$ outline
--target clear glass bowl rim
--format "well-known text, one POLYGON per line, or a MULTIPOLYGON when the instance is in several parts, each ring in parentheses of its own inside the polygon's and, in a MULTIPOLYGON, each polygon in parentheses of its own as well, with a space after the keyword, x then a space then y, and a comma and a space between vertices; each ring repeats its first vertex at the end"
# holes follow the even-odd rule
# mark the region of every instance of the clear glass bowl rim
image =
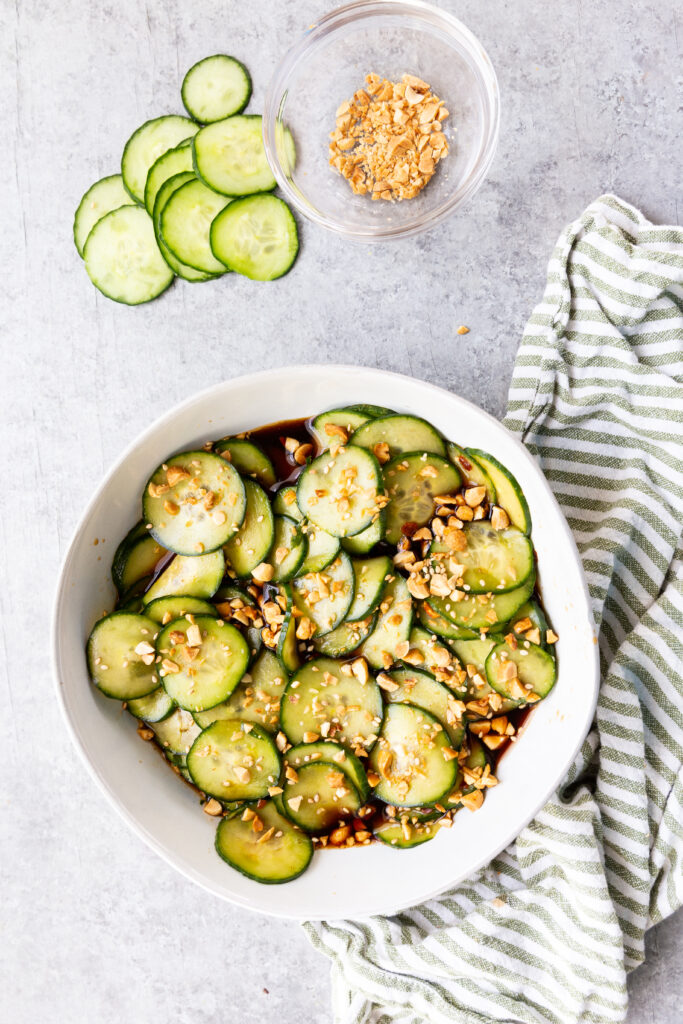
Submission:
POLYGON ((286 199, 304 217, 346 238, 369 242, 402 238, 420 233, 440 223, 476 193, 485 179, 495 154, 498 139, 500 118, 500 98, 497 76, 487 52, 472 32, 453 15, 422 0, 355 0, 324 15, 287 51, 271 78, 265 99, 263 119, 263 139, 267 157, 277 182, 286 199), (291 74, 320 40, 330 35, 339 28, 378 14, 409 15, 424 21, 456 39, 467 51, 477 72, 487 104, 484 138, 473 169, 454 192, 432 210, 408 220, 402 224, 383 227, 368 223, 367 228, 349 227, 342 222, 302 203, 295 189, 291 185, 278 157, 276 134, 280 108, 291 74))

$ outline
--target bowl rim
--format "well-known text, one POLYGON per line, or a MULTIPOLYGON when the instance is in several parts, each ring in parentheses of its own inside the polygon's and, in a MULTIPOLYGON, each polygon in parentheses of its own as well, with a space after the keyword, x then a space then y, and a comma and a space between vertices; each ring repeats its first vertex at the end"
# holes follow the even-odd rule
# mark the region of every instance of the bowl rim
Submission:
POLYGON ((439 224, 477 192, 485 180, 496 152, 500 126, 500 91, 496 73, 488 53, 471 30, 452 14, 423 0, 352 0, 352 2, 334 9, 316 21, 283 56, 271 78, 266 92, 262 120, 262 134, 267 158, 280 189, 298 212, 309 220, 348 239, 366 242, 377 242, 414 236, 439 224), (374 225, 348 227, 341 221, 323 214, 302 198, 302 193, 292 185, 279 158, 277 141, 280 109, 287 92, 286 84, 290 74, 317 42, 342 26, 378 15, 410 15, 440 26, 465 46, 476 68, 483 92, 488 98, 488 125, 473 169, 456 190, 429 213, 416 216, 402 225, 392 225, 379 229, 374 225))
MULTIPOLYGON (((304 377, 312 372, 331 374, 366 373, 409 382, 456 400, 490 421, 499 430, 504 431, 532 470, 538 483, 558 510, 558 524, 563 534, 562 540, 570 549, 581 579, 583 604, 588 614, 588 626, 593 635, 591 679, 585 682, 591 688, 571 756, 549 778, 542 799, 510 829, 505 838, 477 859, 467 872, 469 877, 496 858, 535 817, 555 791, 577 755, 591 726, 597 703, 600 682, 598 645, 590 595, 578 548, 557 500, 536 460, 518 438, 493 416, 474 403, 446 389, 415 377, 377 368, 347 364, 299 364, 289 367, 279 367, 226 379, 192 394, 163 413, 129 443, 100 480, 73 530, 59 569, 52 607, 51 628, 51 665, 56 696, 66 728, 82 762, 98 788, 120 817, 143 842, 173 868, 211 894, 238 906, 269 916, 292 920, 323 920, 330 915, 305 913, 257 905, 247 895, 221 893, 191 864, 168 848, 128 809, 88 755, 67 705, 61 662, 61 624, 67 597, 67 572, 81 536, 103 492, 115 475, 136 450, 184 411, 223 392, 270 380, 281 380, 282 374, 304 377)), ((434 898, 461 882, 456 872, 450 882, 438 886, 416 899, 397 899, 391 906, 351 915, 353 920, 362 920, 369 916, 394 914, 434 898)))

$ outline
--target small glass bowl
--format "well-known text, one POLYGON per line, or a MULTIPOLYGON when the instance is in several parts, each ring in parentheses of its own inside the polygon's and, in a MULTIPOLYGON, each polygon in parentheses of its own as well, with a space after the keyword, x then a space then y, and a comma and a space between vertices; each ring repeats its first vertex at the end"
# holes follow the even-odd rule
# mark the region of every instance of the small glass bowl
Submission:
POLYGON ((499 93, 497 79, 489 57, 474 35, 453 16, 420 0, 359 0, 334 10, 318 21, 284 57, 271 80, 266 99, 263 120, 264 144, 273 172, 286 199, 305 217, 347 238, 370 242, 416 235, 441 222, 479 189, 493 160, 499 130, 499 93), (449 143, 449 154, 440 162, 432 179, 415 198, 398 201, 375 200, 352 193, 349 183, 328 164, 329 133, 335 129, 335 110, 361 88, 369 71, 397 82, 405 72, 424 79, 451 112, 443 127, 449 143), (285 131, 291 132, 295 142, 296 158, 285 131))

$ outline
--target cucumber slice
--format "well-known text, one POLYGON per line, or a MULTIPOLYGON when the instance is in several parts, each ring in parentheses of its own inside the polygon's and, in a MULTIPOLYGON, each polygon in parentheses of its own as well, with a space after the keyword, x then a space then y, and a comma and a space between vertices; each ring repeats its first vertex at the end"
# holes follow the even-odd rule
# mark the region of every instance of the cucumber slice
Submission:
POLYGON ((195 616, 192 624, 185 618, 174 620, 159 632, 156 642, 157 653, 162 659, 157 669, 167 692, 180 707, 191 712, 202 711, 224 701, 233 691, 246 670, 249 659, 249 650, 245 639, 235 626, 207 615, 195 616))
POLYGON ((344 408, 345 410, 362 414, 371 419, 393 415, 395 415, 395 411, 385 407, 369 404, 355 404, 344 408))
POLYGON ((288 677, 278 659, 272 652, 264 649, 253 664, 249 673, 244 676, 241 682, 226 701, 209 710, 193 714, 195 720, 203 729, 217 720, 230 718, 256 723, 269 732, 278 731, 280 700, 288 681, 288 677))
POLYGON ((339 553, 340 549, 340 539, 332 536, 314 524, 306 522, 302 527, 308 544, 308 548, 306 556, 298 571, 298 575, 303 576, 309 573, 319 572, 329 566, 339 553))
POLYGON ((357 812, 362 803, 359 793, 340 765, 330 762, 320 761, 303 765, 297 769, 298 781, 286 781, 282 800, 285 812, 292 822, 310 834, 318 835, 326 833, 357 812))
POLYGON ((321 726, 329 722, 329 737, 347 746, 369 748, 375 741, 382 723, 383 704, 379 688, 371 676, 364 685, 355 676, 344 674, 340 661, 322 657, 308 662, 295 672, 282 698, 280 720, 282 729, 292 744, 304 743, 304 734, 311 733, 320 735, 321 726))
POLYGON ((175 257, 183 263, 203 273, 220 274, 225 272, 225 266, 214 257, 209 242, 209 234, 214 218, 232 201, 215 193, 201 181, 195 179, 184 184, 174 191, 161 212, 159 225, 162 237, 167 247, 175 257))
POLYGON ((370 417, 364 414, 348 409, 336 409, 318 415, 311 422, 311 433, 321 449, 326 450, 333 444, 346 443, 356 429, 369 421, 370 417), (344 432, 340 434, 339 428, 344 432))
POLYGON ((123 180, 120 174, 114 174, 101 179, 92 185, 83 196, 75 214, 73 229, 74 241, 79 255, 83 257, 85 243, 91 230, 99 220, 107 214, 120 207, 131 204, 131 199, 123 184, 123 180))
POLYGON ((398 649, 402 642, 408 640, 410 635, 413 615, 413 604, 405 579, 397 573, 393 578, 386 582, 380 604, 380 613, 373 632, 362 644, 361 653, 374 669, 385 669, 398 659, 398 649))
POLYGON ((152 220, 145 210, 131 205, 118 208, 107 214, 96 223, 87 238, 83 254, 86 270, 92 282, 105 296, 123 304, 136 305, 153 300, 169 287, 175 276, 163 258, 156 241, 152 220))
POLYGON ((414 823, 410 821, 407 815, 403 815, 399 821, 391 820, 385 821, 373 830, 375 838, 396 849, 411 849, 424 843, 435 837, 441 827, 438 819, 442 817, 441 813, 437 812, 433 820, 421 821, 414 823))
POLYGON ((179 187, 187 182, 196 180, 194 172, 185 172, 174 175, 162 184, 157 194, 152 215, 156 239, 163 258, 176 275, 191 283, 204 282, 213 279, 216 275, 204 273, 186 265, 176 258, 167 246, 162 236, 160 224, 161 214, 168 200, 179 187))
POLYGON ((149 170, 161 155, 197 133, 200 127, 193 121, 181 115, 167 115, 148 121, 138 128, 129 139, 124 148, 121 163, 121 171, 125 188, 137 203, 143 205, 145 187, 149 170))
POLYGON ((239 113, 246 107, 252 93, 252 83, 249 73, 244 65, 233 57, 222 54, 218 54, 204 58, 191 67, 184 77, 181 89, 182 102, 191 117, 203 124, 215 122, 239 113))
POLYGON ((230 539, 242 523, 246 512, 246 495, 243 482, 235 469, 219 456, 203 450, 183 452, 168 460, 154 471, 143 494, 143 517, 152 527, 151 533, 164 547, 183 555, 194 555, 217 550, 230 539))
MULTIPOLYGON (((214 450, 233 465, 243 477, 248 476, 253 478, 266 489, 273 487, 276 483, 277 479, 273 464, 266 454, 254 442, 241 438, 225 438, 214 444, 214 450)), ((274 509, 275 513, 282 510, 274 509)), ((286 512, 285 514, 292 515, 292 513, 286 512)))
POLYGON ((139 520, 134 527, 131 528, 117 547, 112 562, 111 574, 113 582, 119 592, 125 593, 126 588, 122 588, 121 583, 121 576, 126 563, 129 550, 138 540, 150 536, 143 520, 139 520))
POLYGON ((371 450, 379 443, 387 443, 391 459, 403 453, 424 452, 434 453, 445 458, 446 452, 445 443, 433 426, 423 419, 414 416, 394 414, 372 420, 361 427, 354 434, 352 443, 371 450))
POLYGON ((211 598, 220 585, 225 569, 225 563, 222 550, 199 556, 176 556, 143 596, 144 605, 149 605, 158 598, 171 596, 196 597, 204 599, 211 598))
POLYGON ((350 557, 342 551, 335 560, 325 570, 318 573, 310 573, 293 581, 292 587, 294 603, 301 613, 313 622, 316 628, 315 636, 321 636, 334 630, 344 621, 354 598, 354 572, 350 557))
MULTIPOLYGON (((485 602, 478 600, 479 595, 468 596, 456 602, 451 598, 430 597, 427 603, 436 615, 451 621, 462 630, 481 631, 500 630, 529 598, 533 592, 535 584, 535 573, 531 573, 525 582, 515 589, 504 593, 494 594, 485 602)), ((439 633, 437 626, 433 624, 430 628, 439 633)), ((436 621, 428 618, 428 623, 436 621)), ((460 638, 466 638, 460 632, 460 638)))
POLYGON ((144 192, 144 205, 148 213, 153 216, 155 201, 160 188, 168 179, 181 173, 188 172, 194 177, 192 158, 191 140, 187 139, 178 146, 162 154, 149 169, 146 180, 144 192))
MULTIPOLYGON (((486 700, 493 691, 487 680, 485 665, 489 653, 500 641, 500 636, 490 638, 481 638, 469 640, 457 640, 451 641, 451 646, 467 671, 467 681, 466 690, 463 699, 469 702, 473 701, 486 700)), ((516 702, 504 699, 496 712, 503 715, 517 706, 516 702)), ((467 712, 469 718, 477 718, 482 717, 470 706, 467 712)))
POLYGON ((421 603, 418 610, 418 618, 422 627, 442 638, 450 640, 463 639, 473 639, 479 636, 479 631, 457 625, 440 612, 436 611, 434 606, 436 599, 431 599, 421 603))
POLYGON ((285 485, 278 490, 273 499, 273 510, 275 514, 286 515, 299 521, 304 518, 298 506, 296 498, 296 487, 289 485, 285 485))
POLYGON ((516 649, 505 642, 498 644, 489 654, 486 661, 486 675, 490 686, 504 698, 515 701, 520 705, 537 700, 546 696, 554 686, 556 679, 556 665, 554 657, 541 647, 523 640, 516 649), (516 665, 516 674, 510 679, 505 669, 511 664, 516 665))
POLYGON ((157 741, 167 755, 171 754, 187 756, 193 743, 201 732, 190 713, 177 707, 173 714, 161 721, 156 722, 153 726, 157 741))
POLYGON ((385 554, 368 559, 356 559, 352 561, 355 585, 354 597, 346 615, 347 624, 366 619, 380 604, 387 577, 392 569, 392 563, 390 557, 385 554))
POLYGON ((443 751, 450 747, 450 739, 439 721, 423 709, 406 704, 388 704, 379 740, 370 755, 370 766, 381 778, 374 790, 375 797, 386 803, 405 807, 431 805, 453 789, 457 774, 457 757, 446 760, 443 751))
POLYGON ((338 766, 349 778, 357 790, 363 802, 367 799, 370 789, 365 771, 359 758, 353 753, 334 741, 321 740, 314 743, 302 744, 291 747, 284 755, 286 764, 295 768, 321 760, 338 766))
POLYGON ((384 502, 381 475, 377 460, 369 453, 360 448, 350 446, 341 450, 332 458, 329 453, 322 454, 307 465, 299 477, 297 487, 297 504, 302 513, 315 524, 334 536, 343 537, 355 535, 370 526, 384 502))
POLYGON ((342 538, 341 544, 345 550, 352 554, 358 555, 370 552, 376 544, 381 543, 384 539, 386 527, 386 509, 382 509, 378 517, 368 528, 353 536, 342 538))
POLYGON ((127 701, 126 706, 127 710, 135 717, 150 724, 157 723, 168 717, 176 706, 163 687, 160 686, 150 694, 139 698, 127 701))
POLYGON ((421 526, 433 519, 435 507, 434 496, 450 494, 460 489, 460 475, 455 467, 444 458, 425 451, 400 456, 387 464, 383 470, 386 493, 391 499, 387 508, 386 540, 396 545, 403 535, 402 526, 411 523, 421 526))
POLYGON ((296 620, 293 613, 293 595, 291 585, 286 584, 279 584, 279 596, 285 599, 286 606, 284 610, 285 619, 281 627, 277 645, 277 656, 285 669, 290 674, 296 671, 301 663, 296 636, 296 620))
POLYGON ((225 801, 258 799, 267 796, 269 787, 275 786, 280 776, 280 757, 271 736, 257 725, 233 719, 226 719, 215 722, 200 733, 195 740, 187 756, 187 767, 195 784, 206 794, 225 801))
POLYGON ((313 646, 318 653, 331 657, 338 658, 349 655, 356 650, 365 639, 370 635, 374 628, 376 620, 376 615, 370 615, 368 618, 352 622, 345 622, 330 632, 313 639, 313 646))
POLYGON ((262 139, 262 119, 260 115, 237 115, 210 124, 198 131, 193 141, 194 164, 197 175, 214 191, 230 197, 243 196, 270 191, 277 185, 267 159, 262 139))
POLYGON ((527 602, 515 613, 510 623, 510 628, 514 634, 517 632, 515 628, 517 624, 528 618, 533 625, 529 628, 538 630, 538 641, 531 635, 524 631, 526 635, 518 639, 529 639, 545 649, 549 649, 546 639, 546 635, 549 625, 543 610, 536 601, 532 600, 527 602))
MULTIPOLYGON (((421 657, 422 661, 418 665, 419 670, 428 674, 441 676, 444 671, 450 671, 455 667, 459 667, 450 647, 439 642, 439 637, 432 632, 419 626, 413 626, 409 639, 409 658, 421 657)), ((464 690, 449 680, 448 685, 459 698, 464 694, 464 690)), ((406 657, 405 662, 409 667, 414 667, 406 657)))
POLYGON ((246 510, 244 520, 238 530, 223 547, 227 565, 237 577, 244 578, 249 576, 255 567, 266 558, 273 544, 275 533, 274 519, 268 497, 260 485, 247 478, 244 482, 246 501, 246 510))
POLYGON ((263 645, 260 626, 252 625, 255 618, 262 623, 256 604, 253 598, 246 590, 231 584, 222 584, 214 596, 213 601, 216 612, 224 619, 237 621, 243 629, 250 649, 250 660, 254 659, 260 652, 263 645), (252 608, 256 614, 251 614, 252 608))
POLYGON ((306 556, 307 548, 307 542, 300 525, 297 521, 286 516, 274 516, 274 534, 268 563, 273 566, 274 574, 272 578, 274 582, 288 582, 297 574, 306 556))
POLYGON ((470 459, 465 450, 453 442, 447 442, 447 452, 449 458, 459 471, 465 483, 475 486, 484 486, 486 490, 486 499, 492 506, 496 501, 496 490, 490 477, 483 467, 470 459))
POLYGON ((156 668, 149 649, 153 648, 157 624, 145 616, 126 612, 114 612, 98 621, 91 632, 87 645, 87 657, 89 673, 93 681, 105 695, 120 700, 129 700, 145 696, 153 692, 159 684, 156 668))
POLYGON ((452 748, 459 750, 463 740, 465 729, 456 698, 447 687, 437 681, 431 676, 411 668, 394 671, 388 674, 391 680, 397 685, 397 689, 384 692, 385 700, 391 704, 395 703, 408 704, 422 708, 431 713, 441 724, 447 733, 452 748))
MULTIPOLYGON (((495 530, 487 520, 466 523, 463 530, 467 545, 464 551, 453 552, 450 545, 436 538, 429 549, 433 564, 457 562, 465 571, 457 571, 463 583, 458 585, 472 594, 505 593, 519 588, 534 571, 534 552, 530 538, 513 526, 502 530, 495 530)), ((447 576, 454 571, 449 568, 447 576)))
POLYGON ((531 533, 531 518, 527 502, 522 490, 515 477, 499 462, 492 456, 480 450, 467 448, 466 452, 467 456, 487 473, 495 487, 497 504, 506 511, 513 526, 527 534, 531 533))
POLYGON ((218 616, 212 603, 196 597, 185 595, 161 597, 157 598, 148 603, 145 609, 145 614, 159 624, 166 625, 171 621, 182 617, 188 614, 195 615, 199 614, 218 616))
POLYGON ((249 196, 234 201, 216 217, 211 227, 210 238, 211 249, 215 257, 228 268, 252 280, 269 281, 282 277, 290 270, 297 256, 299 247, 297 224, 289 208, 283 200, 271 195, 263 196, 249 196))
POLYGON ((266 884, 276 884, 291 881, 301 875, 307 869, 313 854, 313 847, 310 837, 293 826, 291 822, 278 812, 272 801, 268 801, 256 811, 264 829, 256 833, 253 828, 253 820, 244 821, 240 815, 222 818, 218 826, 215 843, 216 851, 225 862, 250 879, 266 884))
POLYGON ((146 535, 138 538, 123 550, 118 548, 112 568, 112 576, 120 594, 124 594, 136 583, 146 577, 153 575, 158 562, 169 552, 160 546, 154 538, 150 536, 149 531, 145 531, 146 535))

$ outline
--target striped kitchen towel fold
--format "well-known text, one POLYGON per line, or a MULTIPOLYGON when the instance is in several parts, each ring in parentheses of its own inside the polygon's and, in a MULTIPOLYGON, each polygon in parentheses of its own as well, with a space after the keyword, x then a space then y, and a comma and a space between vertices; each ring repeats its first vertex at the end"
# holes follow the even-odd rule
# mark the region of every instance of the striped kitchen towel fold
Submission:
POLYGON ((305 924, 311 942, 332 959, 334 1020, 339 1024, 479 1024, 490 1022, 534 1024, 602 1024, 624 1020, 627 1005, 626 974, 644 960, 644 931, 683 903, 683 587, 681 529, 683 518, 683 229, 652 226, 636 209, 610 195, 601 197, 561 234, 549 264, 546 293, 529 321, 515 364, 506 423, 536 455, 573 531, 587 575, 599 634, 602 681, 594 726, 558 792, 505 852, 456 889, 396 917, 305 924))

